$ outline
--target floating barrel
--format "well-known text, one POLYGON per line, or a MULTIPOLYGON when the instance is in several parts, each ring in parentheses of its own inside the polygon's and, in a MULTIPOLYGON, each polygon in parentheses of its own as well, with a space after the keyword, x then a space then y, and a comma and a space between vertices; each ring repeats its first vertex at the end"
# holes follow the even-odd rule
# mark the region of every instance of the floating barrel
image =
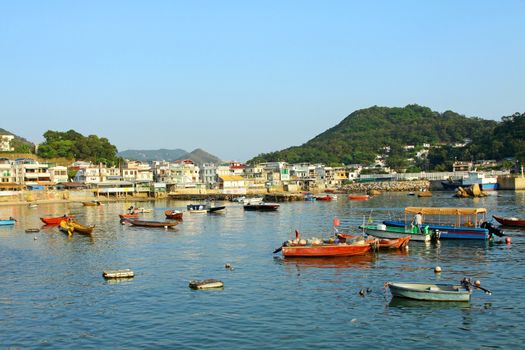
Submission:
POLYGON ((120 269, 118 270, 108 270, 103 272, 103 277, 108 279, 113 278, 130 278, 134 277, 134 273, 132 270, 128 269, 120 269))
POLYGON ((207 280, 203 280, 197 281, 199 280, 194 280, 190 281, 189 286, 190 288, 195 289, 207 289, 222 288, 224 287, 224 283, 222 281, 214 279, 205 279, 207 280))

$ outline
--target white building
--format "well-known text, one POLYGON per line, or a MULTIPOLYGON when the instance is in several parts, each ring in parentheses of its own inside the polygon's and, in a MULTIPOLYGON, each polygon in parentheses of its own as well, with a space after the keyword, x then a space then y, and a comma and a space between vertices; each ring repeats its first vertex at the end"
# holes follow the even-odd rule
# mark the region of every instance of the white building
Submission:
POLYGON ((0 151, 7 152, 14 151, 14 149, 15 148, 11 147, 11 142, 14 138, 14 136, 12 135, 8 135, 2 134, 4 135, 0 135, 0 151))
POLYGON ((54 184, 68 182, 68 172, 67 167, 63 166, 55 166, 50 168, 49 169, 49 170, 51 182, 56 183, 54 184))

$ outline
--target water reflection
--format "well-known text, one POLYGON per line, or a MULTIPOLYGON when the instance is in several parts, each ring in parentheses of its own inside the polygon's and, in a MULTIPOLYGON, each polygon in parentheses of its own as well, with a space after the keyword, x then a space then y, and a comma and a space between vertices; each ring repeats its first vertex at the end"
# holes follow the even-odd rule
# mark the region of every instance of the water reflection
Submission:
POLYGON ((368 269, 372 267, 374 262, 376 259, 376 255, 372 253, 363 255, 347 257, 321 257, 305 258, 301 257, 293 258, 288 258, 274 259, 277 261, 287 267, 300 268, 341 268, 364 269, 368 269))
POLYGON ((387 306, 394 308, 410 308, 433 309, 446 309, 455 308, 470 309, 471 307, 470 302, 460 302, 438 301, 430 301, 414 300, 405 298, 393 297, 387 306))

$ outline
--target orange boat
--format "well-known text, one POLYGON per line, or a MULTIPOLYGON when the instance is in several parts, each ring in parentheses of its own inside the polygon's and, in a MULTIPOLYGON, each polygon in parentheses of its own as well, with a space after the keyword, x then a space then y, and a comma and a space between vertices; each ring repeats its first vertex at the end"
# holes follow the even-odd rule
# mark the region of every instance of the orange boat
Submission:
POLYGON ((348 195, 348 199, 351 200, 367 200, 371 197, 368 195, 348 195))
POLYGON ((319 201, 332 201, 333 199, 333 197, 329 195, 324 195, 326 196, 315 196, 315 199, 319 201))
POLYGON ((338 257, 362 255, 370 252, 377 243, 377 239, 367 240, 359 240, 352 243, 348 243, 341 241, 329 240, 328 243, 319 240, 314 242, 307 243, 305 239, 300 239, 300 234, 296 229, 296 239, 292 241, 288 241, 283 243, 282 247, 275 250, 274 253, 282 250, 283 257, 338 257))
POLYGON ((138 213, 134 213, 132 214, 119 214, 120 219, 134 218, 138 218, 139 217, 138 213))
POLYGON ((44 224, 51 225, 59 225, 62 220, 66 220, 75 218, 75 216, 71 215, 70 216, 64 215, 65 216, 51 217, 41 217, 40 219, 44 224))

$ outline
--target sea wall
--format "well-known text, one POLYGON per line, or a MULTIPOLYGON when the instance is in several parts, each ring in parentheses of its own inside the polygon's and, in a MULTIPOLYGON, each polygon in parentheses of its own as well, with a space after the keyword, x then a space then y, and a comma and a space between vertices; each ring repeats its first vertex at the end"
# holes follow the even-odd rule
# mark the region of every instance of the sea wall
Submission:
POLYGON ((391 192, 412 192, 425 190, 429 190, 430 186, 430 182, 427 180, 418 180, 414 181, 387 181, 379 182, 359 183, 355 183, 346 185, 342 188, 343 192, 348 193, 369 193, 370 191, 391 192))

